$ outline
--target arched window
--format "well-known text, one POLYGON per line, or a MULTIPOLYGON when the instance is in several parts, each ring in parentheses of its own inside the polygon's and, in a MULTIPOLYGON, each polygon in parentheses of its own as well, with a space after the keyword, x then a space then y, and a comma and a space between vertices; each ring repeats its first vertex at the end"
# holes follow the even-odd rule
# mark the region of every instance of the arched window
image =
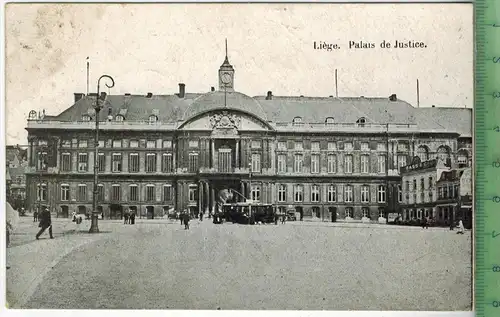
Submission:
POLYGON ((150 115, 149 118, 149 123, 154 123, 158 121, 158 119, 156 115, 150 115))
POLYGON ((437 158, 438 162, 440 162, 446 164, 448 159, 451 157, 451 152, 450 147, 442 145, 444 146, 440 146, 437 151, 437 158))
POLYGON ((327 117, 325 121, 325 124, 330 125, 330 124, 334 124, 334 118, 332 117, 327 117))
POLYGON ((295 125, 299 125, 303 123, 302 118, 297 116, 297 118, 296 116, 293 120, 293 124, 295 125))
POLYGON ((115 117, 115 121, 121 122, 124 121, 124 117, 122 115, 118 115, 115 117))
POLYGON ((417 155, 420 159, 423 162, 429 160, 429 151, 428 147, 424 145, 420 145, 417 150, 417 155))

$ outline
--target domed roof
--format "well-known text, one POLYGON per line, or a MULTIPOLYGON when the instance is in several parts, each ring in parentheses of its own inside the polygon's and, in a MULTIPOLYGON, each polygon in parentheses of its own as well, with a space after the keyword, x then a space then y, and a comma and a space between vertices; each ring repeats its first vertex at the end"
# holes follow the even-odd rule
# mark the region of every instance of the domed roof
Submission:
POLYGON ((195 99, 191 105, 185 111, 183 118, 187 119, 199 113, 213 109, 228 107, 227 108, 237 109, 248 112, 255 115, 263 120, 267 120, 267 116, 260 103, 251 97, 241 93, 232 91, 225 92, 223 91, 216 91, 207 93, 195 99))

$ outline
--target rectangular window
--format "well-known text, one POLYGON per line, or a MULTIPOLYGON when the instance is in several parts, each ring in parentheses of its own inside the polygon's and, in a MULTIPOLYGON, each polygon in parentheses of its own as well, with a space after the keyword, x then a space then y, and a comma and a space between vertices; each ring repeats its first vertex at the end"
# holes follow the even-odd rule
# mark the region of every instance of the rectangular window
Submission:
POLYGON ((320 167, 320 155, 316 154, 312 154, 314 155, 311 155, 311 173, 319 173, 320 167))
POLYGON ((232 172, 232 154, 231 156, 232 151, 231 148, 220 148, 218 151, 218 170, 219 172, 228 173, 232 172))
POLYGON ((402 143, 398 143, 397 148, 398 152, 406 152, 408 149, 407 144, 402 143))
POLYGON ((47 201, 47 184, 43 183, 41 184, 37 184, 37 200, 40 201, 47 201))
POLYGON ((345 142, 344 145, 344 150, 348 151, 352 151, 353 149, 353 144, 350 142, 345 142))
POLYGON ((79 184, 78 187, 78 201, 83 202, 87 201, 87 186, 84 184, 79 184))
POLYGON ((294 172, 297 173, 302 173, 303 169, 303 155, 301 154, 295 154, 294 157, 294 172))
POLYGON ((193 203, 197 201, 198 192, 197 191, 197 186, 195 185, 190 185, 188 194, 189 202, 193 203))
POLYGON ((113 153, 112 156, 112 172, 121 172, 122 170, 122 154, 120 153, 113 153))
POLYGON ((311 150, 314 151, 320 151, 320 142, 314 141, 315 142, 311 142, 311 150))
POLYGON ((370 150, 369 145, 369 143, 367 142, 362 142, 361 145, 361 151, 368 151, 370 150))
POLYGON ((139 172, 140 168, 140 164, 139 155, 138 153, 130 153, 129 156, 129 172, 135 173, 133 172, 139 172))
POLYGON ((402 203, 403 200, 402 187, 403 186, 399 185, 397 186, 398 194, 398 202, 401 203, 402 203))
POLYGON ((361 155, 361 173, 369 173, 369 156, 367 155, 361 155))
POLYGON ((281 185, 278 186, 278 202, 285 202, 286 200, 286 185, 281 184, 281 185))
POLYGON ((47 157, 47 152, 38 152, 38 160, 37 165, 39 170, 47 170, 47 162, 48 164, 47 157))
POLYGON ((260 173, 261 171, 261 155, 256 153, 254 153, 253 155, 252 153, 251 160, 252 168, 252 172, 256 173, 260 173))
POLYGON ((139 141, 135 140, 130 140, 130 144, 129 147, 132 148, 139 148, 139 141))
POLYGON ((407 165, 407 159, 406 155, 398 155, 397 157, 398 163, 398 167, 403 167, 407 165))
POLYGON ((364 186, 361 187, 361 202, 364 203, 368 203, 369 201, 369 186, 364 185, 364 186))
POLYGON ((138 186, 134 184, 129 186, 129 200, 132 201, 138 201, 138 186))
POLYGON ((406 191, 409 192, 410 190, 410 182, 408 181, 406 181, 406 191))
POLYGON ((173 161, 172 154, 170 153, 165 153, 163 154, 162 155, 162 172, 167 173, 172 173, 173 171, 173 161))
POLYGON ((156 141, 152 140, 147 140, 146 144, 146 148, 151 149, 157 148, 156 147, 156 141))
POLYGON ((434 184, 433 183, 433 178, 434 177, 430 176, 428 182, 429 180, 429 189, 432 189, 434 184))
POLYGON ((424 178, 421 178, 420 190, 423 191, 424 191, 425 187, 425 183, 424 178))
POLYGON ((415 191, 419 190, 418 189, 417 187, 417 183, 416 179, 413 179, 413 186, 412 190, 415 191))
POLYGON ((329 185, 328 188, 328 202, 336 202, 337 191, 336 190, 336 185, 329 185))
POLYGON ((61 187, 61 201, 69 201, 70 199, 70 189, 69 185, 65 184, 62 184, 61 187))
POLYGON ((381 203, 385 203, 386 201, 386 190, 384 185, 379 185, 378 188, 378 202, 381 203))
POLYGON ((352 169, 353 157, 352 155, 346 155, 344 158, 344 173, 352 173, 352 169))
POLYGON ((163 148, 167 148, 168 149, 172 148, 172 141, 170 140, 163 140, 163 144, 162 142, 163 148))
POLYGON ((329 151, 333 151, 337 150, 337 146, 336 142, 331 141, 329 142, 328 143, 328 149, 329 151))
POLYGON ((112 185, 111 200, 114 201, 120 201, 121 197, 121 188, 119 184, 114 184, 112 185))
POLYGON ((153 202, 156 200, 156 190, 154 185, 147 185, 146 188, 146 201, 153 202))
POLYGON ((157 155, 154 153, 147 153, 146 156, 146 172, 150 173, 155 172, 156 172, 157 162, 157 155))
POLYGON ((320 200, 320 189, 319 185, 312 185, 311 188, 311 202, 319 202, 320 200))
POLYGON ((170 185, 164 185, 163 188, 163 195, 162 200, 165 202, 171 201, 172 199, 172 186, 170 185))
POLYGON ((327 157, 327 163, 328 173, 336 173, 337 167, 337 160, 336 155, 332 154, 329 154, 327 157))
POLYGON ((103 153, 98 153, 98 171, 101 172, 105 172, 105 166, 106 168, 105 159, 105 154, 103 153))
POLYGON ((103 140, 99 140, 98 145, 99 148, 104 148, 105 146, 105 141, 103 140))
POLYGON ((188 144, 190 148, 197 148, 199 145, 199 141, 197 140, 190 140, 188 144))
POLYGON ((61 156, 61 171, 66 172, 71 171, 71 154, 69 153, 62 153, 61 156))
POLYGON ((88 169, 88 157, 87 153, 79 153, 78 156, 78 171, 81 172, 86 172, 88 169))
POLYGON ((97 191, 98 189, 98 201, 104 201, 104 185, 102 184, 98 184, 97 191))
POLYGON ((362 217, 365 218, 370 218, 369 213, 369 208, 365 207, 363 207, 362 210, 362 217))
POLYGON ((294 149, 297 150, 303 150, 303 142, 301 141, 295 141, 294 145, 294 149))
POLYGON ((122 146, 122 140, 113 140, 112 147, 115 148, 121 148, 122 146))
POLYGON ((88 146, 88 141, 86 140, 79 140, 78 145, 79 148, 87 148, 88 146))
POLYGON ((378 173, 385 173, 386 171, 386 156, 384 155, 379 155, 378 158, 378 173))
POLYGON ((262 148, 261 147, 261 141, 259 140, 252 140, 251 147, 251 148, 256 149, 262 148))
POLYGON ((189 159, 188 170, 190 173, 196 173, 198 170, 198 153, 190 153, 189 155, 189 159))
POLYGON ((351 207, 346 207, 345 210, 345 217, 348 218, 352 218, 353 214, 353 208, 351 207))
POLYGON ((287 164, 286 155, 283 154, 279 154, 278 157, 278 173, 286 173, 287 169, 287 164))
POLYGON ((287 145, 286 141, 279 141, 278 144, 278 150, 282 151, 287 150, 287 145))
POLYGON ((260 201, 260 197, 261 189, 260 185, 256 184, 252 184, 251 189, 251 199, 255 201, 260 201))
POLYGON ((302 202, 303 200, 303 186, 301 185, 295 185, 294 188, 294 201, 297 202, 302 202))
POLYGON ((344 202, 353 202, 353 187, 350 185, 346 185, 344 188, 344 202))

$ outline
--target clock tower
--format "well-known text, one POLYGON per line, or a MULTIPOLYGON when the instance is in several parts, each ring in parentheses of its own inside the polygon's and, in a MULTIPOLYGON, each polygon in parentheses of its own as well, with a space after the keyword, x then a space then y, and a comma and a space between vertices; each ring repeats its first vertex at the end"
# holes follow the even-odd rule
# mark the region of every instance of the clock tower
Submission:
POLYGON ((234 72, 235 72, 233 67, 229 62, 227 54, 227 38, 226 40, 226 54, 225 59, 222 65, 220 66, 219 71, 219 89, 220 91, 224 91, 224 90, 229 92, 234 91, 234 72))

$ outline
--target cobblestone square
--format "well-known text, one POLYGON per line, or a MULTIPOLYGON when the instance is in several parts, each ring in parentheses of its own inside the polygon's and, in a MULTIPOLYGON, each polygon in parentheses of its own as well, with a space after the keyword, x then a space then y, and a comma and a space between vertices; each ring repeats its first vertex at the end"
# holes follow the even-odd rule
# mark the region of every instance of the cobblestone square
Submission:
POLYGON ((184 230, 179 222, 164 219, 148 220, 139 219, 135 225, 125 225, 119 221, 99 221, 100 234, 86 234, 88 222, 84 222, 79 230, 68 220, 54 219, 55 240, 50 240, 47 233, 38 242, 34 238, 37 228, 36 223, 30 223, 29 218, 22 218, 22 222, 7 251, 7 294, 10 307, 42 309, 170 309, 341 310, 471 310, 471 231, 461 235, 442 228, 427 229, 379 225, 315 222, 289 222, 284 225, 261 225, 249 226, 230 224, 215 225, 206 219, 202 222, 192 221, 190 230, 184 230))

